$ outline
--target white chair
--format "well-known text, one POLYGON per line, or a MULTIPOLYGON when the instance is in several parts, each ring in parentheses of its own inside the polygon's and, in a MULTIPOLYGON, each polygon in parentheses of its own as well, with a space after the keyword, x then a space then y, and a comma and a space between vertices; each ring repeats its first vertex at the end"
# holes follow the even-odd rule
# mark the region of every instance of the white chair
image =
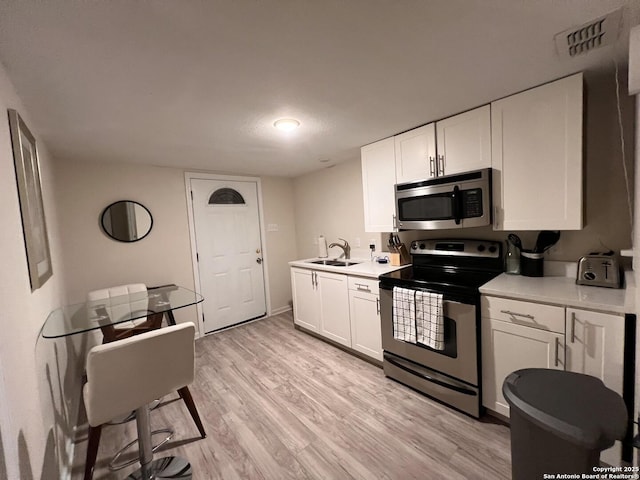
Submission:
MULTIPOLYGON (((111 342, 134 336, 152 329, 160 328, 163 315, 150 312, 148 299, 146 295, 134 295, 138 293, 147 292, 146 284, 138 283, 116 286, 92 291, 87 294, 88 301, 96 303, 102 300, 109 300, 104 313, 110 316, 112 321, 130 317, 132 312, 142 312, 149 313, 149 317, 142 317, 132 321, 126 321, 113 325, 110 330, 103 329, 103 343, 111 342), (124 296, 135 294, 127 298, 124 296), (155 320, 148 322, 148 318, 155 320)), ((90 480, 97 456, 97 452, 101 433, 101 428, 90 428, 89 432, 85 468, 85 480, 90 480)), ((187 385, 177 390, 180 397, 185 403, 195 423, 202 438, 206 438, 206 433, 195 404, 187 385)), ((117 470, 133 464, 135 460, 122 463, 118 460, 131 447, 136 444, 138 440, 134 440, 118 451, 109 464, 110 470, 117 470)), ((166 435, 153 447, 154 451, 165 443, 170 440, 174 432, 170 427, 153 431, 151 435, 166 435)), ((122 415, 112 418, 106 423, 111 425, 123 423, 134 419, 136 411, 129 411, 122 415)), ((152 408, 158 405, 160 401, 156 399, 152 404, 152 408)), ((157 367, 161 369, 161 364, 157 367)))
MULTIPOLYGON (((130 298, 122 301, 113 300, 108 311, 112 321, 117 321, 124 318, 129 318, 133 312, 146 313, 148 310, 148 301, 146 297, 132 300, 130 298)), ((131 294, 148 291, 146 285, 142 283, 136 283, 111 287, 92 291, 87 294, 87 298, 90 302, 110 299, 114 297, 120 297, 131 294)), ((129 330, 145 322, 147 318, 145 316, 135 320, 118 323, 112 326, 117 331, 129 330)))
MULTIPOLYGON (((191 467, 187 461, 178 457, 169 457, 153 460, 149 414, 149 405, 153 400, 171 392, 185 387, 194 381, 195 357, 194 350, 195 326, 191 322, 154 330, 94 347, 89 352, 86 365, 87 381, 83 390, 84 401, 90 428, 98 432, 92 438, 99 440, 102 425, 117 416, 136 409, 136 413, 141 469, 127 478, 170 478, 191 479, 191 467)), ((92 476, 93 464, 88 477, 92 476)))
MULTIPOLYGON (((109 300, 108 309, 105 305, 105 311, 113 322, 125 318, 129 318, 134 314, 148 313, 148 300, 146 295, 136 298, 126 297, 131 294, 147 292, 147 287, 142 282, 111 287, 90 291, 87 295, 87 300, 91 302, 97 302, 101 300, 109 300)), ((103 343, 131 336, 136 333, 136 328, 146 322, 148 317, 144 316, 133 320, 123 321, 112 326, 113 334, 108 337, 107 332, 103 332, 104 337, 103 343)), ((112 470, 117 470, 136 462, 131 462, 117 465, 118 458, 131 446, 137 442, 133 441, 118 452, 109 465, 112 470)), ((120 418, 114 418, 108 423, 112 425, 124 423, 135 418, 135 411, 120 418)), ((161 443, 168 441, 174 433, 171 429, 163 429, 161 433, 166 433, 167 437, 161 443)), ((161 402, 156 400, 154 407, 161 402)))

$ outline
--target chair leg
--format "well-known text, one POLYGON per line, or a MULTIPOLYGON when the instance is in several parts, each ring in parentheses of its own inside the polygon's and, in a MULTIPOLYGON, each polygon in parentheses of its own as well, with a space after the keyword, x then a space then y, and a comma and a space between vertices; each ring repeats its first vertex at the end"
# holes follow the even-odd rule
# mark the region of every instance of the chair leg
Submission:
POLYGON ((190 392, 187 386, 179 389, 178 392, 180 396, 183 400, 187 407, 197 427, 202 438, 206 438, 206 433, 203 425, 200 419, 197 409, 190 392))
POLYGON ((91 480, 92 478, 97 456, 99 443, 101 435, 102 425, 98 425, 100 426, 94 427, 90 426, 88 434, 88 443, 86 457, 84 480, 91 480))

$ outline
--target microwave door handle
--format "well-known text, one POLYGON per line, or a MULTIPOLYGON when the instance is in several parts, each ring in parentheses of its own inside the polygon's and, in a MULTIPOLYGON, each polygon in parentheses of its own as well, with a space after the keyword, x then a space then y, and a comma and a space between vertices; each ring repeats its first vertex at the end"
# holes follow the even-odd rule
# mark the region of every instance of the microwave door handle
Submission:
POLYGON ((457 225, 461 224, 462 197, 460 194, 460 188, 456 185, 453 190, 451 197, 453 205, 453 211, 455 223, 457 225))

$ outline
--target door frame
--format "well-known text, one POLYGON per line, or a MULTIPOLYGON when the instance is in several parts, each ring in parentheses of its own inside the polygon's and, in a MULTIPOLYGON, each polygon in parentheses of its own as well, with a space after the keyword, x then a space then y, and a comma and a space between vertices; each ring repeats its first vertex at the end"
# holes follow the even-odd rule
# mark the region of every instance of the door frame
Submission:
MULTIPOLYGON (((227 181, 255 182, 257 186, 258 212, 260 239, 262 251, 263 264, 263 279, 265 290, 266 314, 264 318, 271 315, 270 287, 269 285, 268 262, 263 201, 261 183, 260 177, 238 176, 209 173, 185 171, 185 194, 187 205, 193 276, 196 292, 201 293, 201 287, 197 254, 196 236, 193 212, 193 200, 191 194, 191 189, 190 180, 197 179, 227 181)), ((201 337, 205 335, 203 325, 204 321, 203 312, 203 302, 196 304, 198 323, 198 336, 201 337)))

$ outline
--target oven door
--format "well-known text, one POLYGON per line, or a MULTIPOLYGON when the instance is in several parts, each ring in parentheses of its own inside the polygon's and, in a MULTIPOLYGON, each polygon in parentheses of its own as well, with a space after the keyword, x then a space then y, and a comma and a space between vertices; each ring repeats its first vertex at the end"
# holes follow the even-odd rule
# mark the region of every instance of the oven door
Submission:
POLYGON ((435 371, 465 382, 474 386, 478 386, 478 341, 477 314, 476 305, 448 299, 445 294, 443 305, 443 311, 445 319, 445 347, 443 351, 434 350, 428 347, 410 343, 395 339, 393 334, 392 301, 392 290, 382 287, 380 291, 381 324, 382 328, 382 345, 384 351, 435 371))

